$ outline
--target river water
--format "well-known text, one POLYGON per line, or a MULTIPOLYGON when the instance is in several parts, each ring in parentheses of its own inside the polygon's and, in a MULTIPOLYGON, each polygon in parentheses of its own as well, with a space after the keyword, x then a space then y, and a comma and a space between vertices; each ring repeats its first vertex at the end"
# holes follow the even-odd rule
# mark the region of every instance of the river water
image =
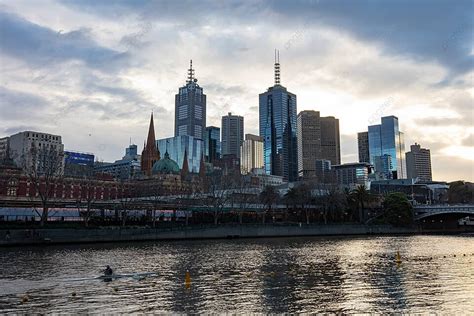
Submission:
POLYGON ((0 249, 0 313, 140 313, 144 312, 163 313, 207 313, 211 312, 254 313, 298 313, 321 312, 352 313, 403 313, 436 312, 447 314, 474 314, 474 238, 455 236, 411 236, 407 237, 326 237, 155 242, 12 248, 0 249), (92 279, 76 281, 81 278, 96 277, 108 263, 118 273, 157 272, 157 276, 138 281, 132 278, 125 278, 107 282, 92 279), (185 284, 186 269, 191 273, 191 283, 188 289, 185 284), (399 250, 403 263, 397 264, 394 258, 399 250))

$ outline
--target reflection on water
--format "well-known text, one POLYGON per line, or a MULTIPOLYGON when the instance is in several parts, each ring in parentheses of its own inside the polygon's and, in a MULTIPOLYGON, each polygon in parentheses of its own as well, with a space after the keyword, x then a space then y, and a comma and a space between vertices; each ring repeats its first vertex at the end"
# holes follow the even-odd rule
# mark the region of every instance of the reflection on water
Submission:
POLYGON ((165 242, 131 243, 71 246, 60 246, 0 249, 0 312, 25 313, 71 313, 164 312, 187 313, 223 312, 249 313, 362 312, 382 313, 397 312, 409 313, 426 312, 438 312, 452 314, 474 313, 474 238, 453 236, 414 236, 416 237, 306 238, 165 242), (111 282, 92 280, 73 282, 69 279, 96 277, 107 263, 119 273, 144 272, 157 272, 159 276, 143 280, 121 279, 111 282), (191 273, 192 283, 190 290, 184 287, 184 277, 187 270, 191 273), (398 266, 393 259, 398 249, 404 262, 398 266))

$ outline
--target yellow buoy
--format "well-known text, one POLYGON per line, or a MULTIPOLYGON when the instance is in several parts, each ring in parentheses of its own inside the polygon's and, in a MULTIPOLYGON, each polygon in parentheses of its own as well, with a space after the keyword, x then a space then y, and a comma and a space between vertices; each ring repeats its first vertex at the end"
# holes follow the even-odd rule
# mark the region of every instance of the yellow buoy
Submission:
POLYGON ((185 278, 185 286, 186 288, 190 288, 191 284, 191 279, 190 272, 188 271, 186 271, 185 278))
POLYGON ((400 264, 402 262, 401 257, 399 251, 397 251, 395 262, 398 264, 400 264))

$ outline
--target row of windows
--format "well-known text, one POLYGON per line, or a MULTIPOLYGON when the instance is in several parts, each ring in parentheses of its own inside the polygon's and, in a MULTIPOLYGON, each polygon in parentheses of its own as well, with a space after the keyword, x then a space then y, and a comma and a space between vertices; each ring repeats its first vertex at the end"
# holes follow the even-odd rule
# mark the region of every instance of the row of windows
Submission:
POLYGON ((30 139, 35 138, 40 138, 43 140, 50 140, 59 141, 60 136, 55 136, 47 134, 29 133, 30 132, 26 133, 26 137, 30 139))
POLYGON ((181 105, 180 107, 179 105, 178 112, 178 119, 186 119, 188 116, 188 106, 186 105, 181 105))

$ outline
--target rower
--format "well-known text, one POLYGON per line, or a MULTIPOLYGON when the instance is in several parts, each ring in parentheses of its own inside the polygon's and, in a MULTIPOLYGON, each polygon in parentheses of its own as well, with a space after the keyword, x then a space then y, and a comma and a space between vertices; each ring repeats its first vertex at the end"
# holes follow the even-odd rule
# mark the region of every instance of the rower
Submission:
POLYGON ((105 270, 104 271, 104 275, 107 276, 112 276, 113 272, 113 270, 109 267, 111 266, 107 265, 105 270))

